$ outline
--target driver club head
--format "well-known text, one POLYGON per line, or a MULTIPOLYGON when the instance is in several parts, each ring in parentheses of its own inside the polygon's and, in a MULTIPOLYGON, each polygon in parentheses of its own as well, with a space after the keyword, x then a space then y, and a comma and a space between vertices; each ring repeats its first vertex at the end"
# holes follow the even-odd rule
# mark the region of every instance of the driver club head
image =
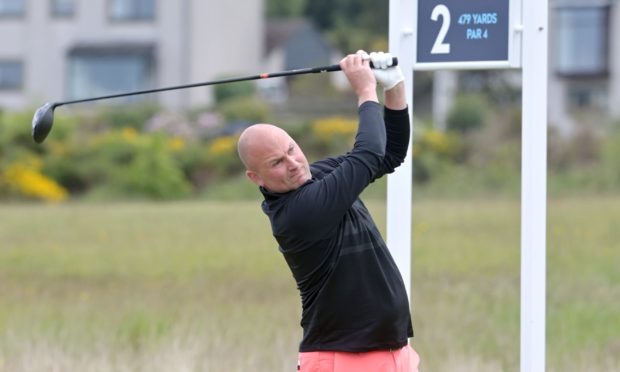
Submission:
POLYGON ((54 110, 57 104, 48 102, 36 110, 32 122, 32 134, 33 138, 36 143, 42 143, 48 135, 52 128, 53 124, 54 114, 54 110))

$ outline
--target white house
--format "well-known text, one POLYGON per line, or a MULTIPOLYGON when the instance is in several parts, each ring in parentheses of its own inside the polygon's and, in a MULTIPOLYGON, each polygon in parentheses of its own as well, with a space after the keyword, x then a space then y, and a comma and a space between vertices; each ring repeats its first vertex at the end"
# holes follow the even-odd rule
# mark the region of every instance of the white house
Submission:
POLYGON ((550 21, 551 33, 549 39, 550 50, 549 91, 549 119, 552 124, 569 131, 579 124, 578 113, 599 112, 616 118, 620 118, 620 2, 612 0, 552 0, 550 4, 550 21))
MULTIPOLYGON (((226 75, 259 73, 264 51, 263 0, 237 0, 233 1, 197 0, 0 0, 0 108, 17 109, 41 105, 44 101, 57 101, 134 90, 170 86, 211 80, 226 75)), ((197 105, 205 105, 211 102, 211 88, 194 88, 157 94, 154 98, 168 108, 185 108, 197 105)))

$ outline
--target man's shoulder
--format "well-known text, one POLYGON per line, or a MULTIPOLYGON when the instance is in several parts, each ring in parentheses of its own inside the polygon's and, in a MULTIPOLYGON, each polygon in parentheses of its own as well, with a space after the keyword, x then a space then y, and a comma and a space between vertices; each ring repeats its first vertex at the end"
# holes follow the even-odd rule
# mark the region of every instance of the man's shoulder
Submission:
MULTIPOLYGON (((333 157, 327 157, 321 160, 315 162, 310 165, 311 172, 313 176, 320 176, 329 173, 341 163, 342 163, 344 155, 333 157)), ((321 178, 323 177, 318 177, 321 178)))

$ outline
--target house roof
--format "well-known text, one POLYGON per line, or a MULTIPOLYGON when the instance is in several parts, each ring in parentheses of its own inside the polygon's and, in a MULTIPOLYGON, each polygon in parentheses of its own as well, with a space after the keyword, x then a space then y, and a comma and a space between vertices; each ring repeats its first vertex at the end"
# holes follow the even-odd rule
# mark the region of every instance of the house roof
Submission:
POLYGON ((266 27, 266 54, 268 54, 274 49, 285 44, 289 39, 301 31, 309 29, 314 29, 313 25, 308 20, 301 18, 293 18, 291 19, 272 19, 267 22, 266 27))

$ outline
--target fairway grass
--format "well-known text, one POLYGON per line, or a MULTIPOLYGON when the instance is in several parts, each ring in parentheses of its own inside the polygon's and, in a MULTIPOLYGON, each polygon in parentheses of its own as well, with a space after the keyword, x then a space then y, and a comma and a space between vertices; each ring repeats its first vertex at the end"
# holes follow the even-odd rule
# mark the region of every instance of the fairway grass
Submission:
MULTIPOLYGON (((301 330, 299 326, 300 302, 292 277, 270 233, 270 227, 257 201, 194 201, 190 202, 33 205, 0 205, 0 372, 70 371, 294 371, 301 330)), ((432 200, 414 201, 412 272, 412 305, 415 334, 413 345, 421 355, 423 371, 519 371, 520 204, 518 200, 432 200)), ((550 199, 548 208, 547 301, 547 371, 620 371, 620 269, 620 197, 583 198, 550 199)), ((367 203, 384 232, 384 202, 371 200, 367 203)))

